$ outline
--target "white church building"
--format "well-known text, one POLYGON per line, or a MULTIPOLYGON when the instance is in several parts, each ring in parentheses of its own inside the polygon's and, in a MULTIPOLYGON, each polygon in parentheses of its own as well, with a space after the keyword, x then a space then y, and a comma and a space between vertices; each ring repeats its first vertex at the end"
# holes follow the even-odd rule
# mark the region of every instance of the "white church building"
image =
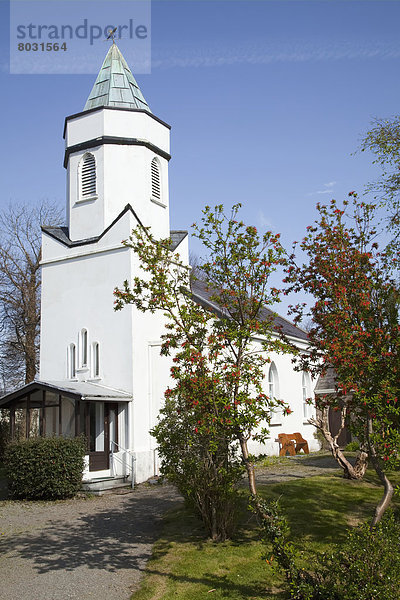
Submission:
MULTIPOLYGON (((169 219, 168 165, 170 158, 170 126, 152 113, 118 47, 112 43, 83 111, 65 118, 65 166, 67 172, 66 227, 43 227, 40 374, 37 379, 0 399, 0 408, 9 408, 12 434, 16 433, 18 411, 25 411, 26 435, 63 436, 87 435, 88 451, 84 481, 94 489, 104 487, 104 483, 131 480, 138 483, 158 474, 158 460, 155 440, 148 432, 155 424, 169 379, 170 360, 159 355, 164 321, 156 314, 143 314, 130 305, 116 313, 113 307, 113 289, 138 273, 138 259, 133 250, 121 244, 138 225, 150 226, 155 237, 172 239, 172 252, 179 251, 181 259, 188 262, 188 237, 186 231, 170 231, 169 219)), ((290 355, 274 355, 266 373, 265 386, 267 393, 286 401, 293 412, 284 418, 281 413, 274 414, 270 428, 270 439, 266 444, 250 443, 250 451, 255 453, 278 454, 280 445, 275 441, 279 433, 300 432, 312 449, 318 449, 313 426, 306 422, 315 410, 303 401, 312 395, 312 383, 308 374, 294 371, 290 355)), ((302 349, 307 347, 307 335, 284 318, 275 317, 285 334, 302 349)), ((209 301, 201 285, 194 283, 193 299, 206 305, 209 301)))

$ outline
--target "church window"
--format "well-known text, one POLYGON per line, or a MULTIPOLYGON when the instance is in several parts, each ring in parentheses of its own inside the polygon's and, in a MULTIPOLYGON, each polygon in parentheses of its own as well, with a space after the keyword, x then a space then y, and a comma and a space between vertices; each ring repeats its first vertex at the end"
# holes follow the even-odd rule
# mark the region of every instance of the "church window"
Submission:
POLYGON ((160 167, 159 162, 157 158, 153 158, 151 165, 151 196, 153 200, 157 201, 161 201, 161 180, 160 167))
POLYGON ((303 411, 303 418, 306 420, 312 417, 312 405, 308 404, 306 400, 311 397, 311 385, 310 376, 308 372, 302 371, 302 389, 303 411))
POLYGON ((88 358, 88 334, 86 329, 82 329, 80 333, 80 345, 79 343, 80 349, 79 347, 80 353, 80 365, 81 367, 85 367, 87 366, 88 358))
POLYGON ((95 377, 99 377, 100 373, 100 361, 99 344, 98 342, 94 342, 92 346, 92 376, 95 377))
POLYGON ((84 200, 85 199, 93 198, 96 194, 96 163, 94 155, 90 153, 86 153, 83 157, 80 164, 80 199, 84 200))
POLYGON ((67 374, 69 379, 74 379, 76 375, 76 349, 75 344, 70 344, 68 348, 67 357, 67 374))
MULTIPOLYGON (((271 401, 279 399, 279 381, 278 372, 276 366, 273 361, 270 365, 268 373, 268 395, 271 401)), ((282 418, 282 409, 278 406, 273 409, 271 417, 271 425, 277 425, 281 424, 282 418)))

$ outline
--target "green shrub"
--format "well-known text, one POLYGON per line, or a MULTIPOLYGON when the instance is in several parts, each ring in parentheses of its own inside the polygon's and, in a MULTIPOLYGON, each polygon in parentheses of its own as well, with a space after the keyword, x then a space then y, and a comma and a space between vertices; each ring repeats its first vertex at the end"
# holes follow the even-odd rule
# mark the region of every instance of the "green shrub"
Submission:
POLYGON ((244 469, 238 456, 237 448, 224 434, 208 436, 195 431, 196 423, 190 410, 185 410, 185 404, 181 405, 182 397, 175 398, 167 397, 158 423, 151 433, 158 441, 158 453, 161 459, 161 473, 180 490, 187 504, 199 514, 208 533, 214 541, 223 541, 230 536, 234 528, 236 511, 238 504, 238 486, 241 481, 244 469))
POLYGON ((359 442, 355 441, 352 441, 345 446, 344 451, 349 452, 356 452, 360 450, 360 447, 359 442))
POLYGON ((9 489, 12 497, 20 499, 40 500, 61 499, 73 496, 80 490, 84 465, 84 456, 86 452, 86 441, 82 437, 71 439, 59 437, 39 438, 14 442, 6 448, 4 460, 9 489))
POLYGON ((369 524, 366 523, 350 531, 344 544, 333 554, 322 557, 323 566, 326 570, 324 586, 326 590, 325 596, 334 600, 392 600, 400 598, 400 524, 391 512, 388 512, 377 526, 370 530, 369 524))
POLYGON ((252 509, 261 516, 262 537, 268 548, 272 547, 273 556, 276 560, 274 564, 276 571, 284 575, 289 596, 293 600, 394 600, 400 598, 400 524, 391 511, 387 511, 380 523, 371 530, 368 522, 350 530, 343 544, 335 546, 330 552, 308 558, 307 569, 302 566, 302 554, 290 540, 290 531, 287 521, 280 508, 278 502, 267 502, 256 496, 252 509))

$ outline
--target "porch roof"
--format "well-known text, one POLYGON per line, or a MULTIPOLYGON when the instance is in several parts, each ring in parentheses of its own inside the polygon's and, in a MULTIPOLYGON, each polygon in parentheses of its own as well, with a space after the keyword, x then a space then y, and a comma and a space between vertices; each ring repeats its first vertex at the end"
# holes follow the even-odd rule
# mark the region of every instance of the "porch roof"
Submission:
POLYGON ((18 400, 36 391, 42 390, 64 395, 65 396, 79 400, 102 401, 112 402, 132 401, 132 395, 127 392, 95 383, 91 382, 65 381, 46 381, 35 380, 7 394, 0 398, 0 408, 7 408, 11 405, 12 401, 18 400))

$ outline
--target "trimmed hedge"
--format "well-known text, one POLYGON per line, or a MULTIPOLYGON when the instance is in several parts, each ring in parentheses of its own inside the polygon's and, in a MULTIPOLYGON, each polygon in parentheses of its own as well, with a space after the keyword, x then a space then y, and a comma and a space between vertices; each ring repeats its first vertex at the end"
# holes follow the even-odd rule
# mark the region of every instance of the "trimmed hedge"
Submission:
POLYGON ((84 437, 72 438, 53 437, 49 438, 38 438, 14 442, 8 445, 5 452, 4 463, 9 490, 12 497, 16 499, 45 500, 63 499, 74 496, 79 490, 81 486, 84 463, 84 456, 87 451, 86 441, 84 437))

